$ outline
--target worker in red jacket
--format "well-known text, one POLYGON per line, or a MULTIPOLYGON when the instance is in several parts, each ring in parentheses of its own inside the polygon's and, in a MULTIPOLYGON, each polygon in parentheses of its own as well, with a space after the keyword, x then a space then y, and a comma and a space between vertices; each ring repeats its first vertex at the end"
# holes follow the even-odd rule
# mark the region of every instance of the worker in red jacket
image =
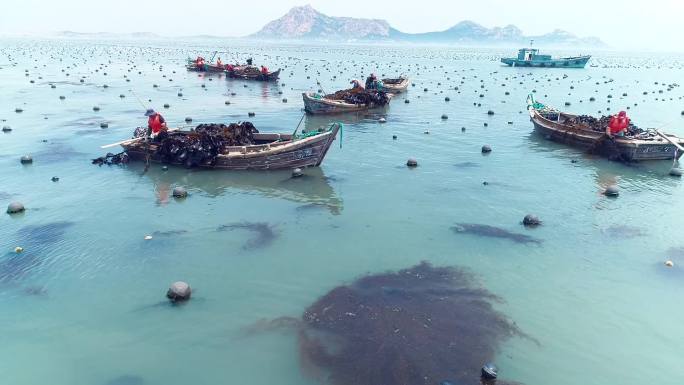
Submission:
POLYGON ((168 129, 165 120, 162 115, 158 113, 152 109, 147 109, 145 114, 148 118, 148 133, 154 138, 161 140, 166 134, 168 129))
POLYGON ((264 75, 268 75, 269 71, 268 68, 262 65, 261 68, 261 74, 264 75))
POLYGON ((630 120, 627 116, 626 111, 621 111, 616 115, 611 116, 608 127, 606 129, 606 133, 611 139, 615 136, 625 136, 625 135, 630 124, 630 120))

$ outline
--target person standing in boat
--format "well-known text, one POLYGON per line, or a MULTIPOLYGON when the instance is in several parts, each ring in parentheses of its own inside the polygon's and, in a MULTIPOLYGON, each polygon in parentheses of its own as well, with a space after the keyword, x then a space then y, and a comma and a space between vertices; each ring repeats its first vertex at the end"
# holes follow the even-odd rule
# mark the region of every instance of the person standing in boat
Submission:
POLYGON ((378 87, 378 83, 377 76, 373 73, 371 73, 369 77, 366 80, 365 84, 365 88, 368 90, 376 90, 378 87))
POLYGON ((611 138, 618 136, 625 136, 626 133, 630 124, 630 120, 627 116, 627 114, 625 111, 621 111, 616 115, 611 116, 608 127, 606 129, 606 135, 611 138))
POLYGON ((165 120, 161 114, 152 109, 147 109, 145 114, 148 118, 148 135, 155 139, 153 140, 159 141, 166 137, 168 128, 167 127, 165 120))
POLYGON ((216 66, 219 67, 223 67, 223 64, 220 57, 217 58, 216 66))
POLYGON ((352 91, 355 92, 360 92, 365 90, 364 86, 361 84, 359 80, 355 79, 353 79, 350 83, 352 86, 352 91))
POLYGON ((261 74, 265 76, 267 76, 269 73, 269 71, 267 67, 263 65, 261 65, 261 74))

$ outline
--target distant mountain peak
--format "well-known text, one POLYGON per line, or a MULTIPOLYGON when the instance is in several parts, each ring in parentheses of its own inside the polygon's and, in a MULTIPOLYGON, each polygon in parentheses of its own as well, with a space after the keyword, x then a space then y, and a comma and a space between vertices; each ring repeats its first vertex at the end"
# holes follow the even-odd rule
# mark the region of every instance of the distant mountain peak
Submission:
POLYGON ((392 28, 387 21, 379 19, 371 19, 344 17, 333 17, 323 14, 309 4, 291 8, 284 16, 268 23, 259 31, 249 37, 275 39, 339 40, 383 40, 432 43, 450 43, 474 45, 525 45, 532 39, 541 44, 553 46, 587 45, 594 46, 606 45, 597 38, 580 38, 567 31, 557 29, 547 34, 536 36, 525 36, 517 26, 510 24, 503 27, 488 28, 471 20, 460 21, 448 29, 440 32, 435 32, 412 34, 404 33, 392 28))
POLYGON ((305 5, 292 8, 281 18, 271 21, 252 37, 296 39, 300 38, 315 39, 339 39, 343 40, 388 37, 392 31, 388 23, 384 20, 343 17, 331 17, 321 13, 309 5, 305 5))

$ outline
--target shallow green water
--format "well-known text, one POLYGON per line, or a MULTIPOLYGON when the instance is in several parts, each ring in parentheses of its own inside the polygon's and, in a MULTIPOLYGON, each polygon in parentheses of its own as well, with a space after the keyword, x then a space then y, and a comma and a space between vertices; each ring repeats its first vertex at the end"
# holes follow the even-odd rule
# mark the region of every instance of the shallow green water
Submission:
MULTIPOLYGON (((534 89, 540 101, 576 112, 598 114, 630 106, 630 115, 638 125, 684 134, 682 88, 665 86, 683 80, 682 58, 664 55, 597 54, 586 70, 531 70, 501 67, 496 58, 509 52, 424 48, 284 46, 229 47, 236 57, 283 68, 282 85, 239 82, 185 72, 184 58, 215 49, 191 44, 151 45, 45 41, 3 41, 0 47, 0 119, 14 131, 0 136, 0 204, 21 200, 29 209, 22 215, 0 217, 0 377, 5 384, 104 384, 127 375, 131 384, 314 384, 301 371, 294 332, 245 334, 244 330, 258 320, 286 316, 299 317, 308 306, 331 289, 365 274, 411 267, 422 260, 469 269, 487 289, 504 299, 497 307, 533 339, 514 338, 504 343, 494 360, 505 378, 529 384, 681 384, 684 309, 679 305, 684 286, 684 244, 680 234, 684 207, 682 182, 667 175, 672 161, 626 166, 594 158, 536 136, 524 110, 525 96, 534 89), (332 118, 345 123, 341 149, 339 137, 320 169, 309 169, 303 179, 289 179, 289 172, 231 173, 153 167, 144 174, 142 165, 96 167, 89 160, 105 153, 98 146, 129 137, 136 126, 145 123, 144 110, 130 90, 156 108, 170 104, 163 112, 170 124, 191 116, 195 123, 245 120, 251 110, 259 130, 290 132, 302 116, 301 91, 316 90, 316 78, 327 93, 345 86, 372 71, 389 76, 406 72, 416 85, 384 111, 332 118), (454 233, 450 228, 458 223, 486 224, 539 238, 540 245, 454 233), (195 290, 193 301, 180 308, 164 305, 164 290, 175 280, 187 280, 195 290), (274 237, 241 230, 215 231, 222 225, 241 222, 268 223, 274 237), (544 226, 528 231, 518 224, 527 212, 541 216, 544 226), (174 185, 189 188, 190 198, 179 201, 168 196, 174 185), (600 190, 616 182, 622 191, 618 199, 604 198, 600 190), (20 165, 19 156, 32 153, 34 164, 20 165), (414 170, 403 166, 410 156, 420 163, 414 170), (479 153, 483 143, 494 147, 490 156, 479 153), (26 248, 19 258, 13 252, 15 245, 26 248), (676 262, 671 270, 662 265, 667 258, 676 262)), ((329 125, 331 118, 306 117, 306 129, 329 125)))

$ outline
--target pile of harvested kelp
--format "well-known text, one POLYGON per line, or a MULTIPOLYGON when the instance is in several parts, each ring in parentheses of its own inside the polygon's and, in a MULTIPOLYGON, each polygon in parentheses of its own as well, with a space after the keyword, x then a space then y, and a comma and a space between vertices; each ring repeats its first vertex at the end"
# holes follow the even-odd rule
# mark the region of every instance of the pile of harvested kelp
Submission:
POLYGON ((235 73, 241 75, 250 75, 254 76, 259 75, 261 74, 261 70, 257 67, 248 65, 249 66, 245 66, 237 67, 234 70, 235 73))
POLYGON ((389 98, 385 92, 368 90, 356 90, 353 89, 349 90, 344 90, 338 91, 333 94, 327 95, 325 97, 326 99, 339 100, 352 104, 367 105, 373 104, 376 106, 383 106, 389 103, 389 98))
POLYGON ((157 153, 165 163, 180 163, 190 167, 214 164, 218 155, 224 152, 225 146, 242 146, 254 144, 253 134, 259 132, 251 122, 226 124, 200 124, 192 132, 173 132, 161 140, 161 144, 158 148, 157 153))
POLYGON ((112 165, 127 164, 129 161, 129 156, 125 151, 117 154, 107 153, 106 155, 92 160, 92 164, 95 164, 100 166, 105 165, 112 165))
MULTIPOLYGON (((602 116, 599 118, 587 115, 580 115, 565 121, 568 123, 575 124, 579 124, 587 127, 593 131, 600 132, 604 132, 609 125, 611 116, 602 116)), ((657 133, 642 129, 630 122, 626 135, 627 136, 644 138, 642 137, 656 136, 657 133)))

